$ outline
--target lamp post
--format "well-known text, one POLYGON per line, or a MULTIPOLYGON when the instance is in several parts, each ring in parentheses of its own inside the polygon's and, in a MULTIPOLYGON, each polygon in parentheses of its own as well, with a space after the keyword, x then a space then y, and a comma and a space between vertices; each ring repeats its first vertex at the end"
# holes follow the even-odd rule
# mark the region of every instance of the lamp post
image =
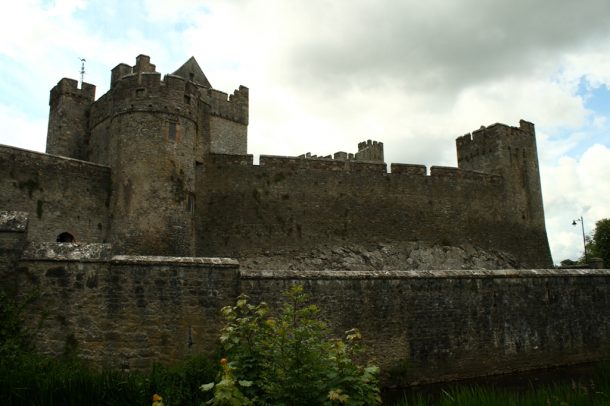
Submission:
POLYGON ((577 222, 580 222, 582 227, 582 231, 583 245, 584 250, 585 264, 589 265, 588 264, 588 260, 586 248, 586 241, 584 227, 584 223, 583 216, 582 216, 578 219, 573 220, 572 225, 575 226, 576 226, 577 222))

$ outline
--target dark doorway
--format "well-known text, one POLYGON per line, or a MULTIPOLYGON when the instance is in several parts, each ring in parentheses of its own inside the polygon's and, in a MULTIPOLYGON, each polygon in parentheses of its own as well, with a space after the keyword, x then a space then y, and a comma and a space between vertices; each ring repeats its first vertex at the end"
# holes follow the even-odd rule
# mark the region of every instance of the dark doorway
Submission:
POLYGON ((76 241, 73 235, 67 232, 61 232, 57 237, 56 242, 65 243, 73 243, 76 241))

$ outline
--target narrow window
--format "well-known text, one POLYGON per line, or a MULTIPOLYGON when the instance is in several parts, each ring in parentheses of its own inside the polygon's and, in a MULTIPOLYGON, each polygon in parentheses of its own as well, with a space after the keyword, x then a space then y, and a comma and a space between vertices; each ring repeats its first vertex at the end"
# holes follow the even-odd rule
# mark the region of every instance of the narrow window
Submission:
POLYGON ((168 124, 168 140, 174 142, 176 141, 176 122, 170 121, 168 124))
POLYGON ((145 93, 145 89, 143 88, 140 88, 136 89, 136 97, 139 98, 143 98, 145 93))
POLYGON ((186 104, 190 104, 191 100, 191 97, 189 95, 185 95, 184 98, 184 103, 186 104))
POLYGON ((195 204, 195 198, 193 194, 189 194, 188 196, 187 203, 187 211, 192 213, 194 212, 195 204))

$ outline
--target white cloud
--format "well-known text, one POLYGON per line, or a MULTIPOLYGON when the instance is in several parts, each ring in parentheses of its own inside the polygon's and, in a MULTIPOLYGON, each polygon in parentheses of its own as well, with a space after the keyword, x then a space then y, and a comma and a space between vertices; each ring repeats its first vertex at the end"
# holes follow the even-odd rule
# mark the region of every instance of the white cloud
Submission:
POLYGON ((46 143, 45 138, 39 136, 39 134, 46 134, 47 127, 47 123, 46 119, 33 119, 22 112, 7 106, 0 105, 0 121, 4 129, 0 133, 0 144, 10 145, 26 149, 41 151, 45 151, 46 143))
POLYGON ((576 228, 571 226, 572 220, 583 216, 585 221, 585 233, 590 233, 594 227, 596 221, 603 218, 610 218, 610 183, 606 180, 610 179, 610 149, 604 145, 594 144, 578 159, 565 157, 560 158, 556 164, 543 167, 542 174, 543 193, 545 206, 546 224, 554 260, 557 264, 562 260, 568 258, 576 259, 582 255, 582 235, 580 225, 576 228))

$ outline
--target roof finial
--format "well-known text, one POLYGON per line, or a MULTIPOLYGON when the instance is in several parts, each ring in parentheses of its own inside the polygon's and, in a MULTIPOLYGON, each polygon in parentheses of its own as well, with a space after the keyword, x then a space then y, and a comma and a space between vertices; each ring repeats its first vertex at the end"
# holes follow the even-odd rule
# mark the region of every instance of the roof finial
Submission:
POLYGON ((80 75, 81 75, 80 86, 82 89, 83 80, 84 82, 85 69, 85 65, 86 59, 82 58, 79 57, 79 58, 81 62, 81 66, 80 75))

